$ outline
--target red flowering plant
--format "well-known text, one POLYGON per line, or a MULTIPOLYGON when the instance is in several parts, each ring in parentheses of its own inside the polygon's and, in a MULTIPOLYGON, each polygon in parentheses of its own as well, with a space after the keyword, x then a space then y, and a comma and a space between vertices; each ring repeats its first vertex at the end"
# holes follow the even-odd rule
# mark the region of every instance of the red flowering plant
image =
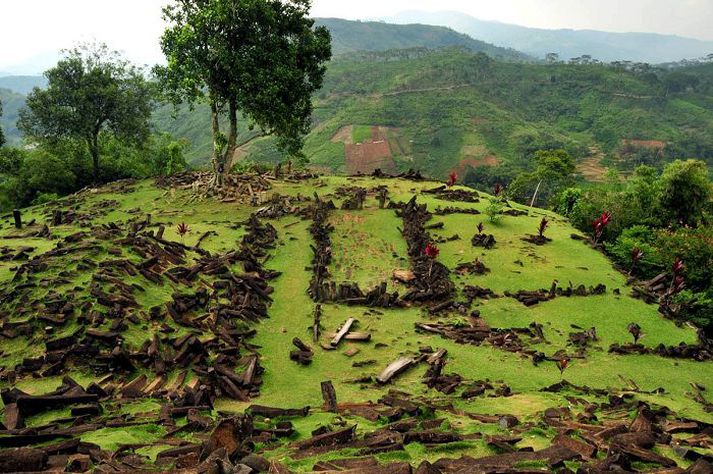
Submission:
POLYGON ((434 263, 440 253, 440 249, 433 243, 429 242, 426 246, 423 251, 424 255, 430 259, 430 263, 428 277, 430 279, 434 263))
POLYGON ((428 243, 423 252, 426 256, 432 259, 436 259, 439 256, 440 252, 439 248, 434 244, 432 243, 428 243))

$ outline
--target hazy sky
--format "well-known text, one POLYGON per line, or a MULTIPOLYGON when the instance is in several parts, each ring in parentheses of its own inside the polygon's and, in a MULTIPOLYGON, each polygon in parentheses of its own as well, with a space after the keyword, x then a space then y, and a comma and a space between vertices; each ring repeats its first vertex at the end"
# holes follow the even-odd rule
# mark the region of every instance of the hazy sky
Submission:
MULTIPOLYGON (((349 18, 375 18, 387 16, 409 9, 428 10, 458 10, 479 18, 544 28, 556 28, 595 29, 620 32, 639 31, 675 34, 713 41, 713 0, 357 0, 314 0, 313 15, 349 18)), ((0 0, 0 70, 19 70, 18 66, 29 63, 53 63, 56 52, 78 41, 97 39, 125 52, 130 59, 140 63, 154 63, 161 58, 157 40, 163 28, 160 11, 166 0, 0 0)))

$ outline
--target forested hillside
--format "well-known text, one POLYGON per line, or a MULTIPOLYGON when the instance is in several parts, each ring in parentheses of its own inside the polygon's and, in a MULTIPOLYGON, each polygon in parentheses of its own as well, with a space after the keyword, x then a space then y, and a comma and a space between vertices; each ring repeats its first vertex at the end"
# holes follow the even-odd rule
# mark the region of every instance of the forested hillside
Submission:
MULTIPOLYGON (((669 71, 644 65, 620 66, 552 64, 527 64, 495 61, 485 55, 454 49, 434 51, 412 49, 375 53, 357 53, 335 59, 330 65, 323 90, 317 96, 313 131, 307 138, 305 153, 312 164, 339 172, 349 171, 348 152, 354 166, 375 161, 400 170, 416 167, 440 178, 455 168, 464 171, 469 166, 508 164, 528 169, 534 150, 562 147, 581 161, 586 160, 598 172, 612 166, 627 171, 644 162, 659 167, 669 159, 693 157, 712 161, 713 155, 713 65, 707 64, 669 71), (389 141, 389 151, 354 149, 351 145, 367 141, 389 141)), ((184 111, 174 121, 171 107, 164 107, 155 116, 161 129, 190 139, 193 147, 190 156, 194 163, 206 162, 210 149, 210 129, 206 110, 184 111)), ((268 139, 257 142, 249 154, 252 160, 274 162, 281 159, 268 139)))
POLYGON ((352 21, 335 18, 317 18, 317 25, 326 26, 332 34, 332 50, 334 55, 341 55, 358 51, 382 51, 394 49, 405 49, 418 47, 437 48, 453 46, 460 46, 475 52, 483 52, 492 57, 510 60, 531 60, 534 59, 513 49, 505 48, 484 42, 446 27, 416 24, 408 25, 398 25, 381 22, 374 22, 352 21))
POLYGON ((20 144, 21 136, 16 126, 19 109, 24 106, 25 100, 23 95, 8 89, 0 88, 0 100, 2 103, 2 115, 0 115, 0 125, 9 144, 14 145, 20 144))

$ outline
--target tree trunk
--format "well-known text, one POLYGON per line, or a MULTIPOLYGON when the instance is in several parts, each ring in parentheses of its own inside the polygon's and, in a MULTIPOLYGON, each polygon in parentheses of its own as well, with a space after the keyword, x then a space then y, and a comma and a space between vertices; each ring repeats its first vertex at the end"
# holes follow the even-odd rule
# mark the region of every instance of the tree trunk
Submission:
POLYGON ((93 172, 93 176, 94 184, 99 184, 100 180, 99 159, 99 155, 98 134, 94 134, 88 141, 88 145, 92 160, 93 172))
POLYGON ((217 104, 215 101, 211 101, 211 118, 213 142, 213 156, 212 161, 215 177, 214 184, 218 187, 222 187, 223 169, 223 165, 221 162, 222 157, 221 156, 222 153, 220 139, 220 134, 219 113, 217 104))
POLYGON ((540 180, 537 186, 531 201, 530 206, 530 207, 534 207, 534 206, 536 202, 538 193, 539 193, 540 187, 542 183, 542 180, 540 180))
POLYGON ((228 174, 232 167, 232 163, 236 148, 237 136, 237 105, 236 100, 232 99, 229 102, 229 132, 225 154, 223 158, 224 168, 224 174, 228 174))
POLYGON ((227 141, 223 150, 222 144, 219 120, 219 108, 215 100, 211 104, 211 114, 214 145, 213 156, 213 165, 215 177, 213 181, 213 185, 218 188, 222 187, 225 181, 225 177, 230 171, 234 165, 234 158, 237 150, 255 140, 264 136, 264 133, 259 133, 252 137, 241 143, 237 143, 238 130, 237 105, 237 100, 231 99, 228 104, 229 127, 227 141))

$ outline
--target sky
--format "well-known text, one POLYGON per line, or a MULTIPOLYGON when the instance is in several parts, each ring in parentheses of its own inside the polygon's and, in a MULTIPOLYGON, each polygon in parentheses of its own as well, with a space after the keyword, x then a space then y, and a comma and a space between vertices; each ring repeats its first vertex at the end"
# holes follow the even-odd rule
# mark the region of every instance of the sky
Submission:
MULTIPOLYGON (((713 41, 713 0, 357 0, 313 0, 313 16, 359 19, 372 19, 390 16, 405 10, 424 10, 428 11, 449 10, 460 11, 481 19, 544 28, 593 29, 620 32, 650 32, 672 34, 713 41)), ((167 0, 0 0, 0 72, 35 73, 39 64, 44 68, 54 64, 58 50, 73 46, 76 42, 98 40, 124 52, 128 58, 139 64, 153 64, 161 60, 158 39, 163 29, 161 7, 167 0)))

